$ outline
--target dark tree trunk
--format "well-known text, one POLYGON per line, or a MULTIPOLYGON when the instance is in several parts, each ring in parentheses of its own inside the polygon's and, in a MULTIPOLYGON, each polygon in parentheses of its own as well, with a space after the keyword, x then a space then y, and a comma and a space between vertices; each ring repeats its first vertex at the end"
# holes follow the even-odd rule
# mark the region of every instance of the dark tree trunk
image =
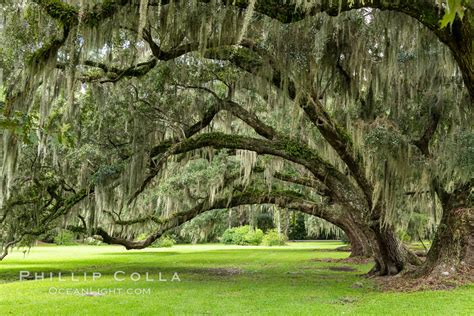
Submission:
POLYGON ((352 223, 345 223, 338 226, 344 231, 348 238, 351 246, 351 253, 350 257, 372 257, 373 253, 370 241, 366 234, 364 232, 362 228, 358 227, 355 223, 351 222, 352 223))
POLYGON ((375 265, 369 273, 369 275, 378 275, 383 276, 396 275, 412 265, 417 265, 421 264, 421 260, 398 239, 395 231, 395 227, 388 223, 383 223, 384 209, 383 204, 378 204, 372 211, 370 218, 370 222, 367 226, 367 234, 372 242, 373 254, 374 252, 375 265))
POLYGON ((427 255, 427 259, 420 268, 415 272, 416 276, 425 276, 431 274, 438 274, 446 276, 457 272, 470 271, 474 268, 474 209, 469 202, 469 187, 447 195, 442 199, 443 213, 434 241, 427 255))
POLYGON ((474 268, 474 223, 473 216, 474 212, 472 208, 457 208, 453 209, 445 210, 435 238, 431 247, 427 255, 427 258, 420 270, 419 275, 425 275, 433 273, 448 273, 446 276, 459 270, 470 269, 474 268))
POLYGON ((461 71, 464 82, 471 98, 471 103, 474 102, 474 60, 473 43, 472 39, 474 35, 474 21, 473 12, 467 9, 462 24, 459 19, 456 19, 451 30, 452 36, 444 41, 451 50, 456 61, 461 71))
POLYGON ((421 260, 411 251, 399 241, 392 226, 391 225, 383 226, 377 221, 370 226, 370 231, 372 234, 374 242, 372 243, 374 253, 375 265, 373 269, 368 273, 371 275, 396 275, 409 267, 421 264, 421 260))

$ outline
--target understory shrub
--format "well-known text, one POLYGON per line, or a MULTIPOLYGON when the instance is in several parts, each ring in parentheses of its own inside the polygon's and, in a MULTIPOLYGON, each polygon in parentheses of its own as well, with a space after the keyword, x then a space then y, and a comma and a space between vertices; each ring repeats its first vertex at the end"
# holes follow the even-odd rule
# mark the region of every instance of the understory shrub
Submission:
POLYGON ((235 239, 236 231, 237 228, 235 226, 234 228, 230 228, 224 231, 224 232, 221 238, 221 242, 225 244, 233 244, 235 239))
POLYGON ((267 232, 264 236, 262 242, 263 245, 268 246, 278 246, 285 245, 286 241, 286 237, 282 234, 279 234, 277 230, 273 229, 267 232))
POLYGON ((248 225, 245 226, 237 227, 227 229, 224 233, 221 238, 221 242, 226 244, 243 245, 260 245, 263 240, 265 235, 261 229, 253 229, 248 225))
POLYGON ((260 229, 251 229, 244 237, 244 241, 243 245, 260 245, 263 239, 264 235, 263 231, 260 229))
POLYGON ((76 244, 75 242, 75 238, 74 233, 68 230, 61 229, 59 232, 54 238, 54 243, 58 245, 72 245, 76 244))
POLYGON ((162 237, 153 243, 154 246, 158 247, 162 247, 169 248, 176 244, 176 242, 173 238, 168 236, 163 236, 165 237, 162 237))
POLYGON ((58 235, 60 230, 59 228, 54 228, 56 229, 52 229, 41 235, 38 239, 43 242, 48 243, 55 243, 55 239, 58 235))
MULTIPOLYGON (((159 248, 164 247, 162 248, 167 248, 171 247, 176 244, 176 240, 171 236, 166 235, 161 237, 152 243, 149 247, 155 248, 159 248)), ((144 233, 138 235, 137 240, 143 241, 144 240, 148 237, 148 234, 144 233)))

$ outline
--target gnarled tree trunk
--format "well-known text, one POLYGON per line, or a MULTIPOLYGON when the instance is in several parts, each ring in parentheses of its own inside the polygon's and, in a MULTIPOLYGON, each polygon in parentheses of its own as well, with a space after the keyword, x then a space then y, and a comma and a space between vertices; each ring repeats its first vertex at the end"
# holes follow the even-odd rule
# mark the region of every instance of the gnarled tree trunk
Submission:
POLYGON ((377 222, 371 225, 370 229, 373 234, 373 237, 375 241, 374 247, 374 256, 376 264, 369 274, 382 275, 394 275, 399 273, 411 265, 417 265, 421 263, 420 259, 411 251, 400 242, 395 233, 393 227, 389 225, 385 226, 381 226, 379 222, 377 222))
POLYGON ((417 265, 421 264, 421 260, 399 240, 396 234, 394 226, 389 223, 382 223, 384 211, 383 205, 378 205, 372 212, 370 224, 368 226, 367 235, 371 236, 374 255, 375 265, 368 275, 396 275, 412 265, 417 265))
POLYGON ((425 276, 431 274, 440 274, 445 276, 465 270, 469 272, 474 269, 474 207, 469 201, 469 186, 463 190, 456 191, 441 198, 443 209, 443 214, 433 243, 427 255, 427 259, 420 268, 415 273, 416 276, 425 276))
POLYGON ((447 275, 465 269, 472 269, 474 266, 474 208, 454 208, 445 210, 435 238, 431 247, 428 253, 427 258, 420 270, 418 275, 426 275, 432 273, 442 273, 447 275))
POLYGON ((360 227, 353 221, 349 221, 346 219, 337 225, 344 231, 348 238, 351 246, 351 253, 350 257, 363 257, 368 258, 373 256, 372 247, 369 238, 361 227, 360 227))

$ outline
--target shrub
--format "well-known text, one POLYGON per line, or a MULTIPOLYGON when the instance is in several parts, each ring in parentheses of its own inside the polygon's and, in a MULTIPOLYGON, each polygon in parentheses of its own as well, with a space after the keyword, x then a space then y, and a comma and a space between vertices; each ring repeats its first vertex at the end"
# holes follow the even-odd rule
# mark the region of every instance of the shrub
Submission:
POLYGON ((48 243, 55 243, 55 237, 56 239, 60 231, 60 229, 56 228, 51 230, 50 230, 40 236, 38 239, 43 242, 48 243))
POLYGON ((57 236, 54 237, 54 243, 58 245, 74 245, 75 243, 75 237, 73 232, 66 230, 60 230, 57 236))
POLYGON ((235 230, 234 235, 232 240, 232 244, 239 245, 244 245, 245 243, 245 237, 250 231, 250 226, 246 225, 247 226, 236 227, 235 230))
POLYGON ((262 243, 266 246, 276 246, 285 245, 286 241, 286 237, 284 236, 285 235, 279 234, 277 230, 273 229, 274 230, 269 230, 263 237, 262 243))
POLYGON ((176 242, 174 239, 168 236, 163 236, 165 237, 162 237, 156 241, 155 242, 153 245, 157 247, 162 247, 169 248, 173 246, 176 242))
POLYGON ((232 244, 239 245, 243 244, 245 236, 248 232, 249 232, 250 228, 249 226, 242 226, 240 227, 236 227, 227 229, 224 233, 221 239, 222 242, 226 244, 232 244))
POLYGON ((258 229, 250 230, 244 237, 244 245, 260 245, 262 242, 264 235, 263 231, 262 230, 257 228, 258 229))
POLYGON ((247 226, 236 227, 227 229, 221 238, 221 241, 226 244, 243 245, 259 245, 262 241, 264 235, 262 230, 258 229, 252 230, 250 226, 246 225, 247 226))
MULTIPOLYGON (((172 237, 167 235, 168 236, 163 236, 158 239, 151 244, 150 247, 154 248, 158 248, 163 247, 167 248, 171 247, 176 244, 176 240, 172 237)), ((138 235, 136 239, 140 241, 142 241, 148 238, 148 234, 146 233, 140 233, 142 234, 138 235)))
POLYGON ((230 228, 226 230, 225 230, 221 238, 221 242, 225 244, 233 244, 234 240, 234 237, 236 233, 236 228, 230 228))

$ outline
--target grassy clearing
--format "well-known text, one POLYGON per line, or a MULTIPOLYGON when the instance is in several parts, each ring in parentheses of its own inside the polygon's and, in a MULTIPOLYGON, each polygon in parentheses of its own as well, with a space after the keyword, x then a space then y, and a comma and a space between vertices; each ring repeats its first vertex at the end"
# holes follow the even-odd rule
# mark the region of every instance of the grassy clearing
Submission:
POLYGON ((383 293, 376 290, 371 280, 359 276, 370 268, 370 264, 364 265, 325 262, 318 259, 347 257, 347 253, 331 251, 342 244, 336 242, 292 243, 288 246, 272 248, 216 245, 181 245, 165 249, 148 249, 140 251, 127 251, 120 247, 106 246, 47 246, 33 248, 29 254, 17 251, 0 263, 0 310, 2 315, 152 315, 197 314, 322 315, 470 315, 474 307, 474 285, 466 286, 450 291, 432 291, 412 293, 383 293), (95 292, 99 289, 116 289, 151 292, 140 295, 123 293, 109 294, 97 297, 72 294, 51 294, 51 289, 91 289, 95 292), (57 277, 41 281, 17 281, 21 270, 35 272, 62 272, 64 281, 59 281, 57 277), (115 281, 113 274, 117 271, 124 271, 126 280, 121 282, 115 281), (129 279, 132 272, 140 273, 142 280, 135 282, 129 279), (351 266, 356 271, 336 271, 331 269, 351 266), (92 281, 92 272, 99 272, 103 275, 98 280, 92 281), (181 281, 170 282, 174 272, 178 273, 181 281), (155 281, 151 282, 144 280, 147 272, 155 281), (80 281, 73 281, 70 275, 73 271, 80 281), (167 282, 158 282, 159 272, 167 282), (87 273, 88 280, 83 280, 83 272, 87 273))

